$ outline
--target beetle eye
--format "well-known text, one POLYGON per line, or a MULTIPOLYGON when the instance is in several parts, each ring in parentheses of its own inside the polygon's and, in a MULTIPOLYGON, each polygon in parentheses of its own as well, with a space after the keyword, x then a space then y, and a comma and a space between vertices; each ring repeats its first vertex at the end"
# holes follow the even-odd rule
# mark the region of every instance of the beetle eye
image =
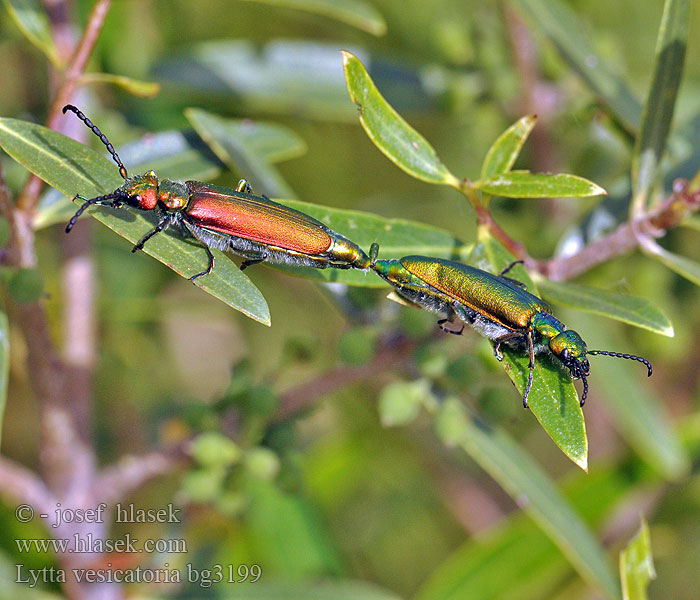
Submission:
POLYGON ((569 353, 568 348, 564 348, 561 353, 561 357, 562 359, 567 360, 569 359, 569 353))

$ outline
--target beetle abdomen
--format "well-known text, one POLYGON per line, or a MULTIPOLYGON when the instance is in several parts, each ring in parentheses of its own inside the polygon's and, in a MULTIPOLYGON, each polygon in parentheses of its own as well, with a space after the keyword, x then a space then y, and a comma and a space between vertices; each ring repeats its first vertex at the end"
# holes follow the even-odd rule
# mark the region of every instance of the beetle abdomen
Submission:
POLYGON ((244 238, 251 241, 314 256, 327 252, 333 243, 323 224, 304 214, 273 202, 257 198, 244 194, 237 194, 233 200, 230 191, 225 195, 212 187, 198 182, 189 181, 185 183, 190 191, 190 200, 185 210, 186 218, 198 226, 224 234, 244 238))
POLYGON ((410 273, 418 277, 429 285, 490 320, 510 329, 526 329, 534 315, 538 312, 552 313, 550 307, 537 297, 511 283, 506 279, 463 264, 441 259, 416 256, 408 256, 400 259, 401 265, 410 273))

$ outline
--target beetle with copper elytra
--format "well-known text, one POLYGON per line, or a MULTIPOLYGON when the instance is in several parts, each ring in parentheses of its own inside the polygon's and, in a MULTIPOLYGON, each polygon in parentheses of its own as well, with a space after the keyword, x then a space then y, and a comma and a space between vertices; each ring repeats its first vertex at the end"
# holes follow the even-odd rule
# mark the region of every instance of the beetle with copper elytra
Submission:
POLYGON ((130 177, 112 145, 97 127, 74 105, 65 105, 62 112, 71 111, 90 128, 105 146, 119 168, 119 173, 126 182, 112 193, 89 199, 75 196, 85 200, 65 228, 68 234, 82 213, 90 206, 99 205, 115 208, 129 207, 145 211, 156 211, 159 215, 158 224, 133 247, 132 252, 140 251, 149 239, 174 225, 178 225, 203 245, 208 255, 208 265, 205 270, 191 277, 191 281, 212 271, 215 260, 210 248, 233 252, 247 258, 241 265, 241 269, 260 262, 285 263, 300 266, 367 270, 370 266, 370 260, 360 247, 315 219, 301 212, 272 201, 265 196, 255 196, 246 180, 241 180, 235 190, 215 186, 195 181, 179 182, 159 179, 153 170, 142 175, 130 177))
POLYGON ((397 293, 413 305, 445 315, 438 323, 445 332, 461 334, 466 322, 493 342, 495 356, 501 361, 500 345, 504 344, 526 351, 529 359, 528 378, 523 395, 523 406, 527 408, 528 395, 532 384, 536 353, 547 350, 567 369, 571 378, 583 380, 583 390, 579 405, 584 405, 588 391, 587 377, 590 373, 590 366, 586 357, 590 355, 603 355, 639 361, 647 367, 649 377, 652 373, 652 366, 646 359, 634 355, 598 350, 589 350, 579 334, 566 328, 553 314, 549 305, 526 290, 524 284, 504 275, 520 260, 508 266, 497 275, 458 262, 423 256, 407 256, 397 260, 376 260, 378 247, 373 243, 370 253, 373 268, 377 274, 392 285, 397 293))

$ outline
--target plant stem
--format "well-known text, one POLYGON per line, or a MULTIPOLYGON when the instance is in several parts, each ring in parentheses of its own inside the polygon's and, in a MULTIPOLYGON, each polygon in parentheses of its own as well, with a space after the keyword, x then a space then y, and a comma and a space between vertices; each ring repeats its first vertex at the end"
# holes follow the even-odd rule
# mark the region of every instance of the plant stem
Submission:
MULTIPOLYGON (((65 71, 60 85, 54 96, 48 114, 46 124, 49 128, 56 129, 62 114, 61 110, 64 105, 70 102, 80 78, 85 69, 87 62, 102 29, 104 21, 111 4, 111 0, 96 0, 89 16, 81 39, 76 47, 65 71)), ((43 184, 40 179, 32 174, 25 184, 17 199, 17 208, 23 211, 30 212, 36 204, 43 184)))
POLYGON ((570 279, 618 255, 635 249, 646 239, 659 238, 689 215, 700 210, 700 187, 697 176, 690 185, 678 181, 674 187, 674 193, 662 203, 639 218, 622 224, 612 233, 589 244, 573 256, 540 261, 537 265, 537 270, 552 281, 561 281, 570 279))
POLYGON ((411 341, 391 335, 379 343, 373 358, 366 363, 356 367, 341 366, 321 374, 310 381, 295 387, 281 394, 281 401, 279 409, 272 419, 273 423, 287 419, 297 414, 313 403, 319 397, 330 393, 349 384, 369 378, 383 372, 389 372, 408 358, 414 345, 411 341))

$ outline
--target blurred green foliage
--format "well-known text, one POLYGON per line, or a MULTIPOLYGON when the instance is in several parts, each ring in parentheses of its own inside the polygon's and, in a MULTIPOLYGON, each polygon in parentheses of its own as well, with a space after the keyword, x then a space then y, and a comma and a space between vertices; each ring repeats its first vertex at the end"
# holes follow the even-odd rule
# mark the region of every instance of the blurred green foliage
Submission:
MULTIPOLYGON (((92 255, 97 266, 99 339, 95 386, 95 445, 102 462, 188 439, 192 463, 184 473, 150 484, 132 499, 138 505, 159 507, 173 501, 187 510, 183 523, 166 530, 130 525, 113 533, 187 538, 188 554, 168 557, 172 565, 260 564, 264 576, 249 588, 215 585, 211 597, 492 599, 622 597, 613 558, 636 533, 640 511, 648 520, 657 578, 649 587, 649 598, 697 599, 700 428, 696 336, 700 330, 700 289, 639 252, 618 257, 583 274, 576 283, 645 299, 670 318, 676 336, 666 337, 596 316, 560 309, 555 312, 593 347, 645 355, 654 365, 654 377, 648 381, 623 361, 594 358, 585 415, 590 452, 587 476, 561 454, 520 401, 485 342, 475 334, 444 336, 434 326, 434 316, 384 300, 389 288, 359 289, 320 283, 257 265, 246 272, 268 302, 272 328, 253 322, 197 289, 101 226, 94 225, 92 255), (516 475, 534 487, 530 496, 518 495, 516 475), (580 534, 585 545, 567 549, 567 541, 580 534), (554 531, 552 523, 570 513, 573 519, 554 531)), ((258 177, 257 191, 292 195, 303 202, 425 223, 425 246, 465 259, 477 238, 473 210, 455 190, 412 179, 383 156, 362 131, 343 79, 341 48, 359 57, 383 96, 436 150, 443 164, 458 176, 479 173, 492 141, 524 114, 538 113, 538 122, 513 168, 577 174, 609 190, 606 198, 543 201, 495 198, 489 205, 495 220, 534 257, 548 257, 594 239, 627 218, 634 137, 652 75, 662 4, 589 0, 561 3, 568 12, 548 21, 538 11, 548 3, 376 0, 370 3, 386 24, 385 35, 373 35, 344 18, 253 2, 167 0, 114 2, 88 70, 159 83, 162 91, 152 98, 134 97, 132 87, 86 82, 80 106, 116 145, 130 172, 155 168, 161 177, 202 179, 233 188, 240 177, 258 177), (265 145, 209 149, 193 131, 219 134, 216 118, 234 119, 245 134, 248 122, 285 137, 290 152, 273 156, 265 145), (606 103, 599 98, 610 81, 625 82, 606 103), (582 52, 568 55, 565 44, 581 41, 582 52)), ((10 295, 19 302, 41 298, 57 341, 63 336, 61 226, 66 198, 46 189, 37 214, 39 271, 3 273, 10 295)), ((1 116, 44 122, 49 95, 46 60, 3 12, 0 20, 1 116)), ((696 90, 700 84, 699 13, 691 12, 685 73, 660 182, 651 189, 651 200, 669 195, 674 178, 694 176, 700 163, 696 90)), ((2 452, 33 466, 38 450, 36 413, 20 340, 12 349, 2 452)), ((17 587, 5 584, 19 560, 36 567, 52 564, 52 555, 22 555, 5 539, 0 547, 0 598, 18 597, 17 587)), ((698 261, 697 226, 673 230, 660 241, 674 256, 698 261)), ((10 508, 1 510, 0 527, 11 537, 42 537, 35 526, 17 524, 10 508)), ((191 583, 179 589, 132 588, 144 597, 205 597, 202 589, 191 583)), ((26 172, 5 154, 0 155, 5 182, 13 193, 21 188, 26 172)), ((92 3, 82 0, 73 5, 76 23, 82 23, 92 3)), ((36 598, 60 595, 58 587, 46 585, 36 598)), ((85 142, 102 155, 105 149, 86 131, 85 142)), ((15 338, 11 322, 2 326, 2 339, 15 338)))

